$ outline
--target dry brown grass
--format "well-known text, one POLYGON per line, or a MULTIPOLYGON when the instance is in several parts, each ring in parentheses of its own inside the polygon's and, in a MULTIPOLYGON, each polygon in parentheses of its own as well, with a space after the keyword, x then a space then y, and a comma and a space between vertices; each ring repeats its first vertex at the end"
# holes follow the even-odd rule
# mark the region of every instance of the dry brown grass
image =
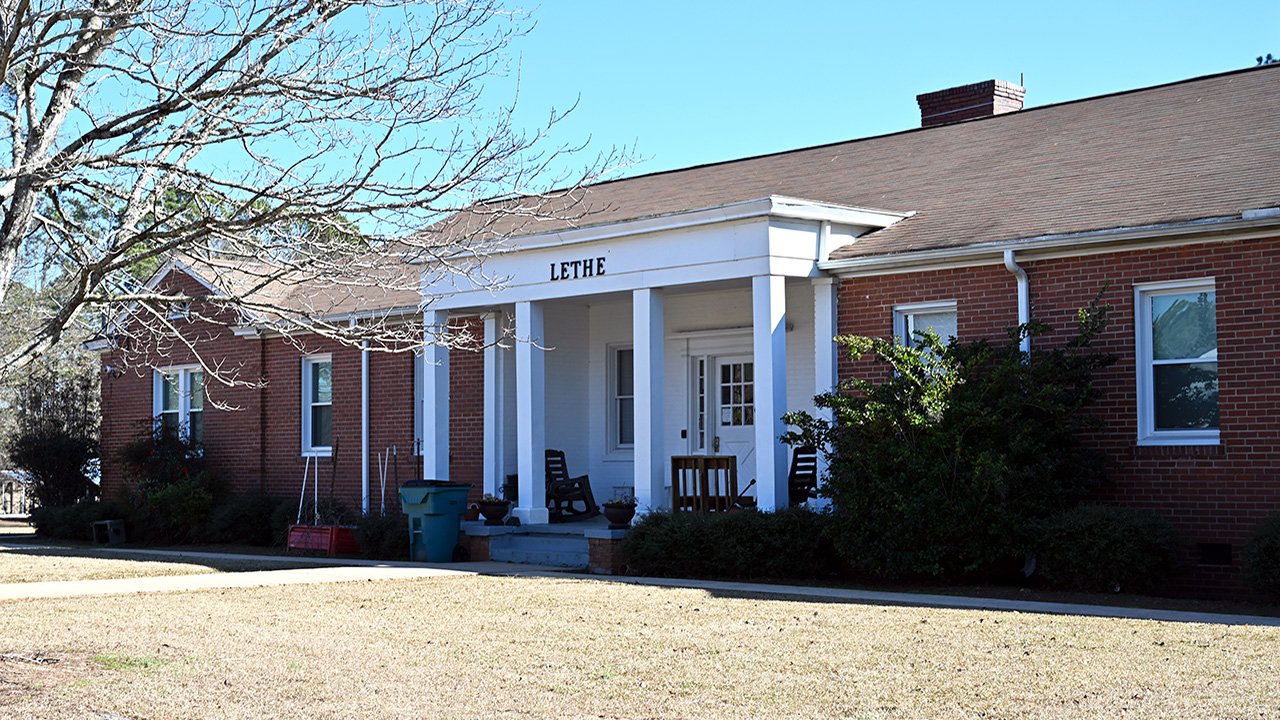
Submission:
POLYGON ((461 577, 413 581, 339 584, 5 603, 0 655, 58 657, 56 665, 0 659, 0 717, 85 718, 351 718, 718 718, 795 717, 913 718, 1280 717, 1280 629, 892 607, 717 596, 702 591, 634 586, 595 580, 461 577))

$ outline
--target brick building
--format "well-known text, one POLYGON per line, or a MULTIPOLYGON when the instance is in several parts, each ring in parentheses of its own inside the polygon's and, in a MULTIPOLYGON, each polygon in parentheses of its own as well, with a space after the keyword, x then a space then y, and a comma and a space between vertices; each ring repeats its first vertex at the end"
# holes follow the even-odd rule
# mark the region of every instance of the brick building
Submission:
MULTIPOLYGON (((812 409, 812 397, 856 369, 836 356, 834 335, 901 336, 926 325, 965 340, 1004 337, 1004 328, 1035 318, 1061 329, 1103 288, 1114 309, 1101 345, 1122 359, 1098 378, 1107 392, 1097 409, 1108 429, 1093 440, 1120 462, 1102 499, 1156 510, 1169 518, 1196 544, 1201 562, 1191 582, 1219 586, 1238 583, 1240 546, 1257 519, 1280 511, 1280 375, 1275 360, 1280 306, 1280 66, 1268 66, 1049 106, 1021 109, 1023 89, 998 80, 919 96, 924 127, 894 134, 602 183, 587 189, 576 222, 547 223, 485 260, 488 273, 510 279, 500 288, 424 287, 433 300, 424 320, 467 328, 485 339, 482 352, 427 350, 425 357, 375 354, 321 345, 301 353, 285 342, 249 330, 215 331, 208 346, 262 371, 266 387, 226 391, 237 412, 193 410, 179 391, 177 414, 200 413, 207 453, 241 488, 296 493, 305 455, 328 456, 333 449, 309 443, 308 417, 330 415, 338 485, 349 505, 369 507, 370 448, 412 448, 428 477, 470 481, 492 493, 513 473, 521 487, 516 514, 527 523, 543 522, 543 449, 564 449, 573 473, 589 473, 597 498, 633 492, 644 507, 668 505, 672 455, 731 454, 761 507, 785 505, 788 449, 777 442, 784 411, 812 409), (332 394, 330 410, 318 409, 309 385, 322 370, 332 394), (1170 328, 1195 329, 1192 341, 1170 328)), ((164 382, 183 382, 180 357, 161 373, 115 368, 108 349, 103 391, 105 453, 120 445, 134 424, 162 413, 164 382)), ((175 265, 165 282, 180 282, 188 271, 175 265)), ((107 486, 120 480, 104 467, 107 486)))

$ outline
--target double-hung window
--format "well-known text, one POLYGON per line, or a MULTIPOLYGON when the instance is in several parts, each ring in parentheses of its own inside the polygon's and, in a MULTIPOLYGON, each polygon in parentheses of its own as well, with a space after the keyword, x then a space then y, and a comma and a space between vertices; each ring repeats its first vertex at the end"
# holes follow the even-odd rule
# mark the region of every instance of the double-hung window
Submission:
POLYGON ((955 300, 945 302, 927 303, 897 306, 894 310, 894 333, 899 342, 908 347, 915 347, 920 343, 916 333, 931 330, 945 343, 951 338, 957 336, 957 312, 955 300))
POLYGON ((333 392, 331 356, 323 355, 303 358, 302 379, 302 453, 308 455, 329 455, 332 449, 332 408, 333 392))
POLYGON ((1206 445, 1219 443, 1219 419, 1216 308, 1216 294, 1213 278, 1135 286, 1138 407, 1137 411, 1138 443, 1146 445, 1206 445))
POLYGON ((202 444, 203 437, 203 371, 198 367, 188 367, 170 368, 158 371, 154 374, 153 389, 153 415, 158 418, 160 427, 176 434, 194 445, 202 444))
POLYGON ((634 350, 630 347, 611 347, 609 351, 610 361, 609 381, 610 387, 610 408, 608 428, 610 450, 632 449, 635 442, 634 350))

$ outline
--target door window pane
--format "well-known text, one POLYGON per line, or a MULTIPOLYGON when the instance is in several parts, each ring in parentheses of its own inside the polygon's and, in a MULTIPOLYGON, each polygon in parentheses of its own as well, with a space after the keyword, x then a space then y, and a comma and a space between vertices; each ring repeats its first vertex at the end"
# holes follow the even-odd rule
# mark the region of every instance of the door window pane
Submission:
POLYGON ((721 426, 737 426, 752 425, 754 420, 753 405, 753 363, 727 363, 721 366, 721 385, 720 390, 721 426))

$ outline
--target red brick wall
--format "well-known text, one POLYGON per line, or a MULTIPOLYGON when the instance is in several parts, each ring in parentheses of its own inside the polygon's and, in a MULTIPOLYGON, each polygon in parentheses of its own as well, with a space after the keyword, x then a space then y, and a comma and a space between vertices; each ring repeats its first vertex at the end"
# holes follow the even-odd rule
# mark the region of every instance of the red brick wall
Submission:
MULTIPOLYGON (((1259 518, 1280 512, 1280 365, 1275 359, 1280 339, 1280 293, 1274 283, 1280 275, 1280 239, 1198 245, 1019 263, 1030 275, 1032 316, 1058 329, 1033 343, 1054 347, 1075 328, 1075 314, 1106 285, 1105 300, 1113 305, 1109 325, 1097 347, 1121 358, 1096 378, 1105 395, 1093 411, 1107 422, 1107 430, 1090 439, 1120 463, 1097 500, 1151 509, 1171 519, 1193 544, 1231 544, 1233 553, 1232 567, 1199 566, 1188 580, 1188 590, 1240 589, 1241 548, 1259 518), (1139 447, 1136 442, 1135 343, 1133 284, 1211 277, 1217 280, 1221 445, 1212 447, 1139 447)), ((892 308, 899 304, 956 299, 960 339, 1005 339, 1004 327, 1016 324, 1016 282, 1001 265, 973 268, 844 280, 840 283, 839 327, 841 333, 885 336, 892 335, 892 308)), ((867 363, 845 361, 841 365, 842 377, 871 370, 867 363)))
MULTIPOLYGON (((321 498, 331 493, 354 512, 361 508, 361 350, 314 337, 297 345, 283 338, 235 337, 228 328, 209 323, 193 322, 182 326, 198 343, 203 360, 254 384, 227 387, 206 372, 204 439, 206 456, 235 492, 263 492, 287 498, 298 498, 306 465, 301 442, 301 358, 308 354, 331 354, 333 366, 333 421, 334 457, 318 458, 321 498)), ((400 509, 395 483, 422 476, 422 460, 413 435, 413 354, 370 352, 370 508, 376 512, 382 504, 377 455, 395 447, 395 462, 387 465, 386 509, 400 509)), ((137 433, 149 427, 152 416, 152 370, 139 359, 114 350, 103 355, 104 372, 102 394, 103 489, 106 497, 113 497, 127 481, 116 460, 122 447, 137 433)), ((455 351, 451 359, 451 474, 454 480, 476 483, 475 496, 481 494, 482 444, 483 354, 477 351, 455 351)), ((179 344, 168 343, 162 358, 154 353, 147 359, 156 366, 196 363, 194 355, 179 344)), ((456 322, 457 327, 482 334, 482 323, 474 317, 456 322)), ((166 281, 185 286, 195 282, 181 273, 166 281)), ((316 459, 308 480, 314 476, 316 459)))
POLYGON ((484 354, 481 350, 484 330, 482 317, 470 317, 451 321, 453 335, 463 342, 470 350, 455 350, 450 353, 450 476, 452 481, 472 483, 473 487, 469 493, 469 502, 478 501, 483 493, 484 354))

